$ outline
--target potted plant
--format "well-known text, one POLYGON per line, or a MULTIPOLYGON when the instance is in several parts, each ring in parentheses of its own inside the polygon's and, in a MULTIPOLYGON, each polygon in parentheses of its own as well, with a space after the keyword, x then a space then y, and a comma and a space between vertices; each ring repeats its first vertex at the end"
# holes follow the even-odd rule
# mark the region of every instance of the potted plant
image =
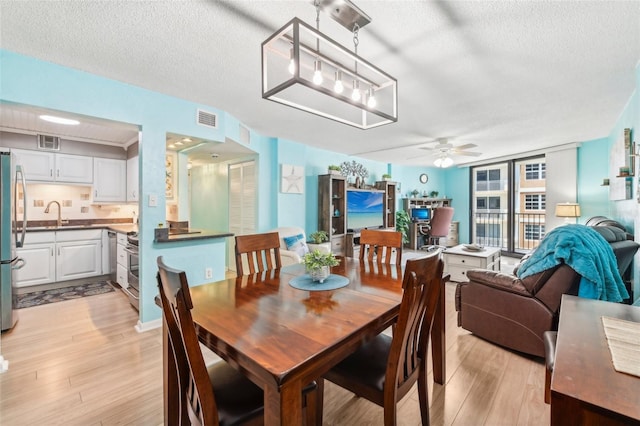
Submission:
POLYGON ((327 231, 319 230, 314 232, 309 235, 309 240, 306 245, 309 247, 309 251, 313 251, 318 250, 322 253, 327 253, 331 252, 331 245, 329 241, 329 237, 327 231))
POLYGON ((438 191, 431 191, 430 193, 430 197, 433 198, 437 198, 439 193, 438 191))
POLYGON ((318 250, 315 250, 304 255, 303 262, 305 265, 307 273, 312 277, 312 281, 319 281, 321 284, 330 275, 330 267, 339 265, 339 261, 332 252, 323 253, 318 250))
POLYGON ((409 214, 404 210, 398 210, 396 213, 396 231, 401 232, 402 234, 403 243, 405 244, 409 243, 408 235, 409 227, 411 220, 409 214))
POLYGON ((382 179, 386 181, 390 180, 392 176, 390 174, 386 173, 382 175, 382 179))
POLYGON ((341 170, 340 166, 336 165, 330 165, 329 164, 328 169, 329 174, 335 175, 339 175, 341 174, 341 170))

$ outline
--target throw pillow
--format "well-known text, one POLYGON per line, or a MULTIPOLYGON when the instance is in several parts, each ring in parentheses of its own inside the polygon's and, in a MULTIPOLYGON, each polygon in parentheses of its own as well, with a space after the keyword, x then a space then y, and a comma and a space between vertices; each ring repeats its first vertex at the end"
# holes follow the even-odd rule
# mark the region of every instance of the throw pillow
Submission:
POLYGON ((288 250, 293 251, 302 257, 309 252, 309 250, 304 238, 304 234, 299 234, 294 236, 284 237, 283 239, 285 243, 288 250))

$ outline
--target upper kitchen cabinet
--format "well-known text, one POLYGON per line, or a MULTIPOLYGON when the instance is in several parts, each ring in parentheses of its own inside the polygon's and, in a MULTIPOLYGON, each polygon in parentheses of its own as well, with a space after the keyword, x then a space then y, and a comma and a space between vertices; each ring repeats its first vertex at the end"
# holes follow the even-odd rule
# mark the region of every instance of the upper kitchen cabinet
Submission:
POLYGON ((42 151, 20 150, 14 150, 19 163, 23 166, 25 173, 25 177, 27 181, 52 182, 63 183, 76 183, 91 184, 93 181, 93 158, 86 156, 57 153, 42 151))
POLYGON ((102 158, 94 158, 93 202, 126 202, 127 196, 126 160, 122 160, 102 158))
POLYGON ((126 191, 126 202, 137 202, 139 198, 138 190, 139 172, 139 162, 138 164, 139 157, 135 156, 126 160, 126 170, 127 174, 126 191))

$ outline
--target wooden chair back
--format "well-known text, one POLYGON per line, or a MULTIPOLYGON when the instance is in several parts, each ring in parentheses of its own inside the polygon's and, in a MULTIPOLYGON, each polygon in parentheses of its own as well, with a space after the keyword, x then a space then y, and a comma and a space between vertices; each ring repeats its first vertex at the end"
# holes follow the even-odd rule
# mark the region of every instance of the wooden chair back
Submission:
POLYGON ((403 282, 403 296, 387 363, 384 393, 384 404, 396 404, 413 386, 418 381, 420 405, 423 422, 428 422, 429 416, 428 408, 427 373, 427 349, 434 317, 439 297, 445 297, 440 292, 444 264, 440 251, 431 255, 420 258, 407 260, 403 282))
POLYGON ((212 387, 196 334, 191 312, 193 306, 185 272, 171 268, 164 264, 162 256, 157 258, 158 269, 157 279, 159 292, 162 304, 163 315, 176 365, 180 398, 180 418, 182 424, 203 425, 218 425, 218 414, 212 387))
POLYGON ((369 230, 363 229, 360 234, 360 252, 359 256, 360 260, 367 260, 371 262, 375 261, 379 263, 390 264, 393 257, 392 255, 395 251, 395 264, 399 266, 402 260, 402 233, 395 231, 369 230))
POLYGON ((269 233, 245 235, 235 237, 235 255, 237 275, 253 274, 281 268, 281 263, 279 233, 275 232, 269 233), (243 263, 243 255, 249 270, 245 271, 243 263))

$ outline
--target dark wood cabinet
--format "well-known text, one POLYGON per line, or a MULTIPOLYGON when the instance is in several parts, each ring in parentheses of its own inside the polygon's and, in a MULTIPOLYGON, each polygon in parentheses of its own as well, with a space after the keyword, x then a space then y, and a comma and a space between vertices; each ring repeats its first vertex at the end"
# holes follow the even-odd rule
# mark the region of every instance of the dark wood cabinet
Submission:
POLYGON ((318 195, 319 199, 318 218, 318 229, 326 231, 329 236, 332 248, 332 252, 337 255, 344 255, 345 247, 346 217, 346 178, 340 175, 327 174, 318 176, 318 195))
POLYGON ((376 184, 376 188, 385 191, 384 203, 383 207, 384 211, 384 226, 387 228, 395 228, 396 216, 396 211, 397 207, 396 204, 397 182, 387 181, 377 181, 376 184))

